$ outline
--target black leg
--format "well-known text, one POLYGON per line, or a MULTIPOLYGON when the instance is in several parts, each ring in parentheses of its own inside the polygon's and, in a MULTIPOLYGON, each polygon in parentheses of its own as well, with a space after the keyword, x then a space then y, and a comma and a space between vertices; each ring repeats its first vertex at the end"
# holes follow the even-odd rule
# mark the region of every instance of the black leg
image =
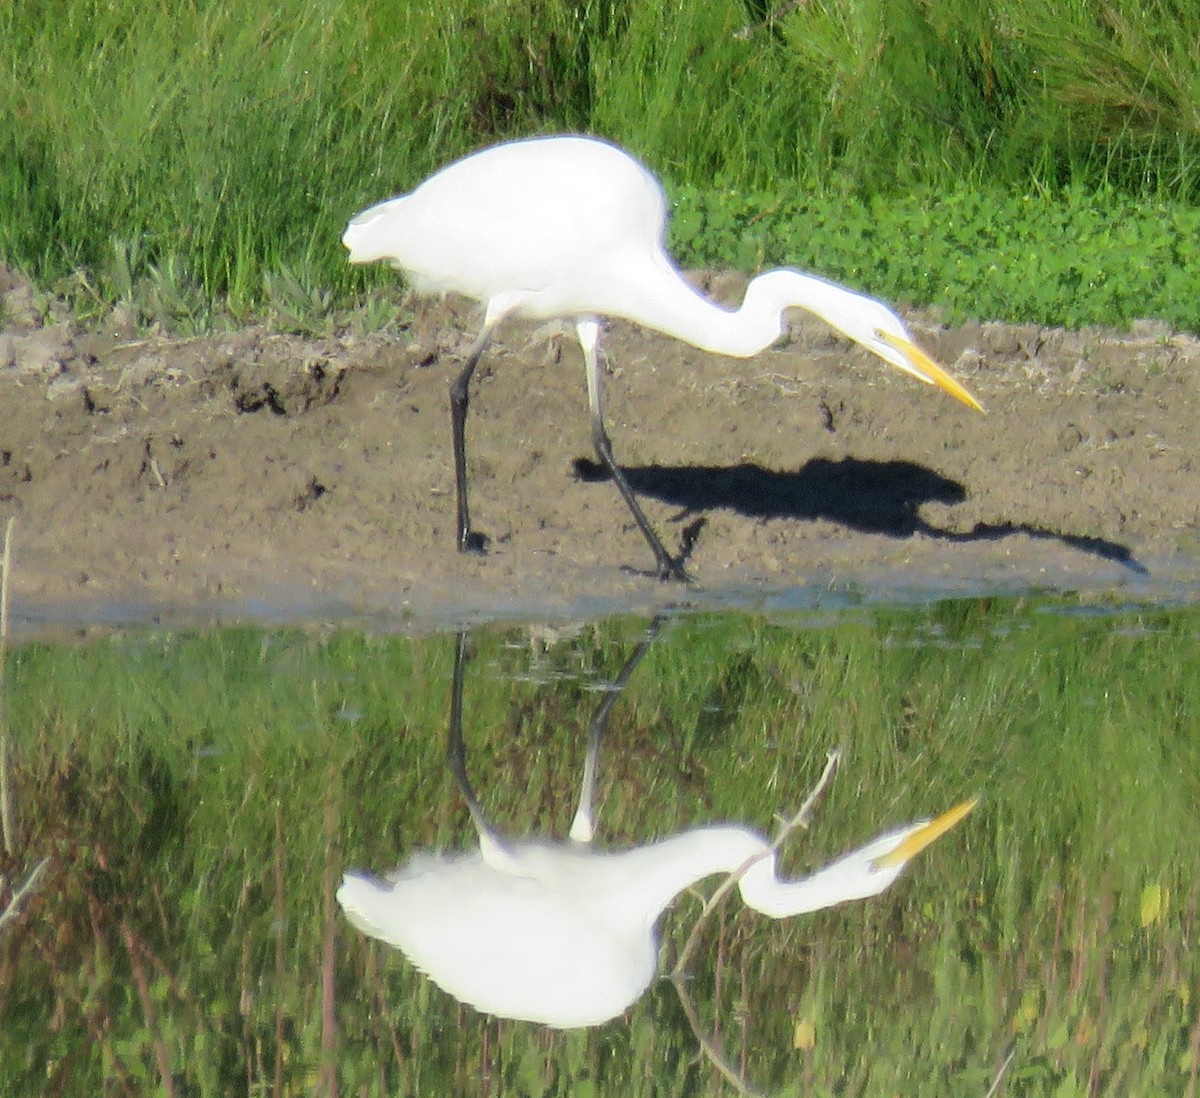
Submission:
POLYGON ((592 440, 596 454, 611 476, 633 516, 635 521, 655 556, 658 578, 690 583, 691 579, 680 560, 673 558, 667 551, 646 517, 624 475, 615 461, 610 440, 600 417, 592 415, 592 440))
POLYGON ((465 445, 465 426, 469 400, 469 384, 490 336, 490 328, 485 326, 470 352, 463 368, 450 386, 451 419, 455 468, 457 507, 457 545, 461 552, 484 552, 486 541, 484 536, 471 530, 469 515, 465 445))
POLYGON ((681 559, 672 558, 651 526, 614 458, 611 442, 604 426, 602 380, 598 349, 601 322, 595 317, 584 317, 576 321, 576 329, 585 360, 593 445, 600 462, 612 477, 656 559, 657 574, 660 579, 690 582, 690 578, 684 568, 681 559))

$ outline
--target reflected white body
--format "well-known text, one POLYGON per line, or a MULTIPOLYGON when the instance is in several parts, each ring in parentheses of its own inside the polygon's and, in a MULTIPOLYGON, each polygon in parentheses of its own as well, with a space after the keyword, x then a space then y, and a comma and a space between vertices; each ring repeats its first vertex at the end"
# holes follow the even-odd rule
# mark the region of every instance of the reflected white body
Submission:
POLYGON ((641 996, 656 974, 658 959, 657 923, 662 912, 681 891, 710 874, 734 872, 756 858, 739 883, 746 904, 776 919, 879 894, 898 878, 908 858, 891 865, 879 863, 934 822, 895 829, 801 881, 783 883, 775 877, 775 858, 766 840, 751 830, 733 825, 705 827, 620 853, 594 851, 587 842, 508 842, 484 833, 478 850, 444 855, 421 853, 384 881, 356 872, 346 873, 336 897, 356 928, 397 948, 446 992, 484 1012, 561 1027, 594 1026, 621 1014, 641 996))
MULTIPOLYGON (((909 860, 963 818, 975 804, 967 801, 934 820, 892 830, 801 881, 778 880, 774 847, 753 830, 732 824, 702 827, 624 851, 599 851, 592 847, 599 749, 612 706, 656 635, 662 620, 655 619, 591 717, 579 799, 567 841, 507 840, 490 826, 467 777, 462 729, 462 705, 466 634, 458 634, 451 698, 447 763, 463 796, 480 841, 470 852, 420 853, 383 880, 358 872, 347 872, 336 896, 350 922, 364 933, 399 949, 447 993, 487 1013, 560 1027, 594 1026, 621 1014, 646 990, 658 964, 657 922, 665 909, 681 891, 711 874, 735 873, 745 903, 772 918, 783 918, 878 894, 895 881, 909 860)), ((838 760, 834 751, 809 799, 778 833, 777 844, 807 820, 807 815, 838 760)))

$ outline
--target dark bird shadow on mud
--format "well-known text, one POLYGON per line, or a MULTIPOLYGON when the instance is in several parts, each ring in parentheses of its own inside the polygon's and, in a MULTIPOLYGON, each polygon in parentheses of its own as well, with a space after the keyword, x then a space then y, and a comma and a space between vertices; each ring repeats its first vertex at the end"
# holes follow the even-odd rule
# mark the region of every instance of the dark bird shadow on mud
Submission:
MULTIPOLYGON (((752 463, 718 467, 682 466, 622 467, 634 492, 681 507, 680 520, 721 507, 751 518, 825 519, 856 531, 900 538, 922 535, 953 543, 994 541, 1015 535, 1057 541, 1087 554, 1120 564, 1141 575, 1147 572, 1127 546, 1103 538, 1065 533, 1023 523, 979 523, 967 533, 941 529, 922 519, 918 508, 927 503, 957 504, 966 499, 966 487, 923 466, 902 460, 882 461, 812 459, 795 472, 773 471, 752 463)), ((574 462, 575 474, 585 482, 608 479, 604 467, 581 457, 574 462)))

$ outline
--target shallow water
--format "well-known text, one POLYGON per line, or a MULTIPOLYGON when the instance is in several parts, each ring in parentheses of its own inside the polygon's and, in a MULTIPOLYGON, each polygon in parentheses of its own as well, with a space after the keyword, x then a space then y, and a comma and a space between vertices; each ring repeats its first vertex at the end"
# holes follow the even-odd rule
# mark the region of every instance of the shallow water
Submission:
MULTIPOLYGON (((770 1093, 983 1093, 1001 1076, 998 1094, 1190 1093, 1200 1061, 1200 972, 1190 947, 1198 903, 1195 822, 1200 795, 1200 610, 1066 598, 967 598, 917 605, 855 605, 852 597, 774 606, 770 613, 673 613, 613 707, 599 762, 598 844, 619 850, 705 823, 738 822, 767 833, 811 791, 832 748, 843 758, 810 823, 786 845, 786 871, 798 876, 878 833, 980 794, 981 805, 879 897, 777 922, 746 908, 735 893, 705 925, 681 986, 659 978, 625 1015, 592 1029, 562 1032, 476 1014, 344 921, 333 894, 345 868, 385 872, 422 850, 471 849, 475 833, 444 758, 455 640, 328 629, 129 630, 83 644, 24 643, 10 654, 8 711, 18 849, 4 867, 10 890, 43 855, 51 859, 20 919, 0 929, 0 1074, 17 1094, 94 1091, 142 1093, 169 1075, 177 1092, 314 1091, 353 1093, 686 1094, 727 1091, 701 1046, 710 1041, 748 1085, 770 1093)), ((466 767, 490 822, 500 834, 565 836, 579 792, 588 720, 648 626, 646 618, 620 617, 587 624, 473 629, 463 694, 466 767)), ((663 918, 662 972, 674 965, 701 906, 684 894, 663 918)))

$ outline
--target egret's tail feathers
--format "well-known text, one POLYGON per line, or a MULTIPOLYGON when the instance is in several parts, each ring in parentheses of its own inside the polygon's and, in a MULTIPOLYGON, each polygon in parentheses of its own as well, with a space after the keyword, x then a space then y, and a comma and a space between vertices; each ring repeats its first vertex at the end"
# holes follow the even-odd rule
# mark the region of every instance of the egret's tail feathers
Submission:
POLYGON ((391 199, 362 211, 351 219, 342 237, 342 242, 349 252, 349 262, 354 263, 369 263, 390 257, 390 240, 383 230, 386 223, 383 219, 396 202, 404 200, 400 198, 391 199))
POLYGON ((389 937, 386 927, 386 901, 391 889, 381 881, 363 874, 347 872, 335 896, 350 923, 366 935, 386 941, 389 937))

